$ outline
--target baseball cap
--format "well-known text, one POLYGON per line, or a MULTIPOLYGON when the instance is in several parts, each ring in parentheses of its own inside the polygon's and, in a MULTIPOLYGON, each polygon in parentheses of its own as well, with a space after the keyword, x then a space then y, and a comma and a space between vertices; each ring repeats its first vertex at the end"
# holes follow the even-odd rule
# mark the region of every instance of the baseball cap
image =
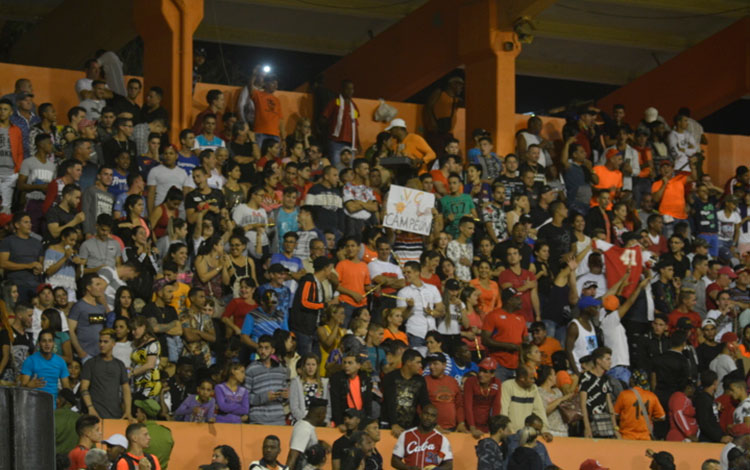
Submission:
POLYGON ((745 267, 738 268, 740 269, 735 270, 735 274, 738 276, 741 274, 750 273, 750 271, 749 269, 745 267))
POLYGON ((722 335, 721 339, 721 343, 727 344, 729 343, 738 342, 739 340, 738 336, 736 333, 732 332, 727 332, 722 335))
POLYGON ((472 137, 476 138, 488 134, 488 132, 486 129, 480 128, 476 128, 472 133, 472 137))
POLYGON ((655 121, 658 117, 658 110, 654 107, 648 107, 644 112, 644 121, 648 123, 651 123, 655 121))
POLYGON ((269 271, 271 273, 284 273, 289 272, 288 268, 279 263, 275 263, 270 266, 269 271))
POLYGON ((602 304, 607 311, 613 311, 618 309, 620 305, 619 299, 614 295, 609 295, 603 298, 602 304))
POLYGON ((450 279, 446 282, 445 286, 445 290, 458 290, 462 287, 460 287, 460 283, 455 279, 450 279))
POLYGON ((533 223, 531 216, 528 214, 524 214, 519 218, 519 222, 522 223, 533 223))
POLYGON ((317 407, 325 407, 328 405, 328 401, 325 399, 316 397, 312 397, 309 401, 308 408, 309 409, 317 407))
POLYGON ((105 444, 112 446, 120 446, 126 449, 128 448, 128 443, 127 439, 124 435, 120 434, 112 434, 108 439, 101 441, 105 444))
POLYGON ((580 466, 580 470, 609 470, 609 468, 605 467, 602 466, 598 461, 599 460, 591 459, 586 459, 580 466))
POLYGON ((494 371, 497 369, 498 365, 495 359, 494 359, 490 357, 486 357, 479 362, 478 366, 481 370, 482 369, 490 371, 494 371))
POLYGON ((598 307, 602 305, 601 301, 591 296, 581 296, 578 303, 578 308, 583 309, 590 307, 598 307))
POLYGON ((150 419, 156 417, 161 410, 161 407, 158 402, 153 399, 147 399, 145 400, 137 400, 134 402, 134 406, 141 409, 150 419))
POLYGON ((723 267, 719 269, 718 274, 724 274, 728 276, 732 279, 735 279, 737 276, 734 270, 733 270, 728 266, 723 266, 723 267))
POLYGON ((163 277, 154 281, 153 287, 153 291, 156 292, 161 291, 165 286, 174 284, 175 281, 171 281, 166 278, 163 277))
POLYGON ((556 189, 548 185, 544 185, 539 193, 542 194, 549 192, 557 191, 556 189))
POLYGON ((708 326, 712 326, 716 327, 717 326, 715 321, 713 319, 707 318, 703 320, 701 324, 701 328, 704 328, 708 326))
POLYGON ((689 318, 685 317, 680 317, 682 318, 679 318, 676 324, 676 329, 686 330, 690 330, 694 327, 692 323, 689 318))
POLYGON ((657 452, 652 455, 652 459, 658 464, 661 470, 675 470, 674 458, 671 453, 663 451, 660 452, 657 452))
POLYGON ((89 127, 93 127, 96 125, 95 121, 85 118, 78 123, 78 130, 82 130, 84 128, 89 127))
POLYGON ((447 364, 447 360, 444 354, 431 354, 425 359, 425 363, 429 364, 435 361, 439 361, 447 364))
POLYGON ((606 159, 608 160, 618 155, 622 156, 622 152, 616 148, 611 148, 607 150, 606 155, 606 159))
POLYGON ((363 416, 363 412, 355 408, 348 408, 344 411, 344 415, 347 417, 353 417, 360 418, 360 420, 363 416))
POLYGON ((399 127, 406 129, 407 128, 406 124, 404 120, 400 118, 396 118, 391 121, 388 127, 386 127, 385 131, 388 131, 394 128, 399 127))
POLYGON ((22 100, 29 97, 34 97, 34 95, 33 93, 25 92, 18 92, 20 93, 16 93, 16 99, 18 100, 22 100))
POLYGON ((582 290, 593 288, 598 288, 598 283, 595 281, 587 281, 583 283, 582 290))
POLYGON ((44 289, 48 288, 51 290, 53 289, 52 285, 48 283, 44 283, 37 286, 36 290, 36 294, 39 295, 44 289))
POLYGON ((518 291, 514 288, 513 287, 509 287, 502 290, 501 297, 502 302, 504 303, 506 302, 513 297, 519 295, 518 291))

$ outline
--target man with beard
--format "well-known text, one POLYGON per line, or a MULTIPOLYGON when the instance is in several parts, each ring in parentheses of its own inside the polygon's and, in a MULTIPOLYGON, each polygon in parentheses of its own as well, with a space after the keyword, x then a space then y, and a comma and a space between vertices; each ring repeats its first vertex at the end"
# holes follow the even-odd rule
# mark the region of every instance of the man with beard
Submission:
POLYGON ((435 470, 453 470, 453 458, 450 443, 446 437, 436 430, 438 411, 434 405, 428 404, 422 408, 418 427, 404 431, 399 437, 393 451, 391 462, 391 466, 397 470, 411 470, 415 468, 425 468, 429 467, 435 470))

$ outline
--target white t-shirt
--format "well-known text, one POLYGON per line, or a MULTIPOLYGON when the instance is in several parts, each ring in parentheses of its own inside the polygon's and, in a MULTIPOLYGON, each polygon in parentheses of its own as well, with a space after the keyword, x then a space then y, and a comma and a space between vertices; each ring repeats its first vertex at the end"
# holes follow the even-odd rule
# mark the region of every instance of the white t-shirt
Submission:
POLYGON ((734 238, 735 225, 741 222, 741 218, 737 210, 733 211, 729 216, 726 215, 724 210, 719 210, 717 213, 718 229, 719 239, 723 241, 732 241, 734 238))
POLYGON ((614 311, 607 314, 604 309, 600 309, 600 323, 603 333, 605 346, 609 347, 612 351, 612 355, 611 366, 630 366, 628 344, 626 331, 622 324, 618 312, 614 311))
POLYGON ((420 288, 413 285, 407 286, 398 291, 397 296, 401 298, 397 300, 397 306, 403 308, 407 306, 405 299, 411 298, 414 302, 412 314, 407 321, 406 326, 406 333, 420 338, 424 338, 428 331, 436 329, 436 321, 434 317, 426 314, 424 310, 425 306, 433 309, 438 303, 442 302, 442 297, 435 285, 424 283, 420 288))
MULTIPOLYGON (((232 214, 232 218, 237 226, 244 226, 252 224, 264 224, 268 223, 268 217, 266 212, 263 208, 253 209, 246 204, 240 204, 233 209, 232 214)), ((244 234, 248 241, 247 249, 250 254, 258 260, 263 254, 256 252, 257 235, 257 230, 249 230, 244 234)), ((261 240, 262 246, 268 246, 269 242, 267 232, 264 232, 261 240)))
POLYGON ((177 166, 171 169, 163 165, 158 165, 149 172, 147 186, 155 186, 156 192, 155 191, 154 205, 155 207, 161 204, 164 200, 168 191, 173 186, 177 186, 181 191, 185 186, 194 187, 194 184, 183 169, 177 166))
POLYGON ((297 451, 303 453, 312 446, 318 443, 318 439, 316 433, 315 428, 312 424, 305 420, 300 420, 294 425, 290 441, 289 448, 297 451))
POLYGON ((382 261, 377 258, 368 263, 368 269, 371 280, 378 276, 385 275, 388 277, 393 277, 397 279, 403 279, 404 277, 399 265, 388 262, 382 261))
POLYGON ((77 80, 75 84, 75 90, 80 99, 82 99, 81 92, 84 91, 93 91, 93 79, 86 78, 82 78, 77 80))
POLYGON ((743 423, 745 418, 750 416, 750 397, 748 397, 740 403, 735 410, 733 416, 733 420, 735 424, 743 423))
POLYGON ((707 312, 706 318, 717 321, 717 333, 715 338, 719 339, 722 337, 724 333, 731 332, 732 330, 732 321, 727 316, 720 323, 716 320, 721 316, 721 311, 716 309, 707 312))

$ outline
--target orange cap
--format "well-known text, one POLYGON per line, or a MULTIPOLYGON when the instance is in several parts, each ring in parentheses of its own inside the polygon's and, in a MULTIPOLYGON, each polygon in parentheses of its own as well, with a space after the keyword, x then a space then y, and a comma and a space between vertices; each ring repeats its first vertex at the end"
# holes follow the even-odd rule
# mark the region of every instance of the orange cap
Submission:
POLYGON ((620 301, 617 297, 613 295, 610 295, 603 298, 603 302, 602 303, 604 308, 608 311, 613 311, 618 309, 620 305, 620 301))

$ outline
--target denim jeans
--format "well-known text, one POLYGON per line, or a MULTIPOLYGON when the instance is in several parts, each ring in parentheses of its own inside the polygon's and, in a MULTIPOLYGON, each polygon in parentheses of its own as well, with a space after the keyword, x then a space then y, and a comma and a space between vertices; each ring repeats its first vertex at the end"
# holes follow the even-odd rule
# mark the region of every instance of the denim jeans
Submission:
POLYGON ((318 342, 318 339, 316 335, 308 335, 301 333, 297 331, 293 331, 296 337, 297 343, 297 351, 300 355, 304 355, 310 353, 314 354, 320 357, 320 350, 318 342))
POLYGON ((557 339, 563 346, 565 343, 567 328, 565 325, 560 325, 555 322, 551 320, 543 320, 546 330, 548 336, 557 339))
POLYGON ((168 360, 171 362, 176 363, 178 360, 183 347, 182 341, 179 336, 173 336, 167 335, 166 339, 167 347, 168 360))
POLYGON ((496 377, 502 382, 509 379, 513 378, 515 375, 515 370, 506 368, 502 366, 498 366, 498 367, 495 373, 496 377))
POLYGON ((9 175, 0 175, 0 198, 2 198, 0 209, 1 212, 5 214, 11 214, 11 207, 13 200, 13 196, 18 177, 17 173, 9 175))
POLYGON ((711 257, 715 257, 719 256, 719 239, 717 233, 699 233, 697 236, 704 240, 708 243, 708 252, 711 257))

